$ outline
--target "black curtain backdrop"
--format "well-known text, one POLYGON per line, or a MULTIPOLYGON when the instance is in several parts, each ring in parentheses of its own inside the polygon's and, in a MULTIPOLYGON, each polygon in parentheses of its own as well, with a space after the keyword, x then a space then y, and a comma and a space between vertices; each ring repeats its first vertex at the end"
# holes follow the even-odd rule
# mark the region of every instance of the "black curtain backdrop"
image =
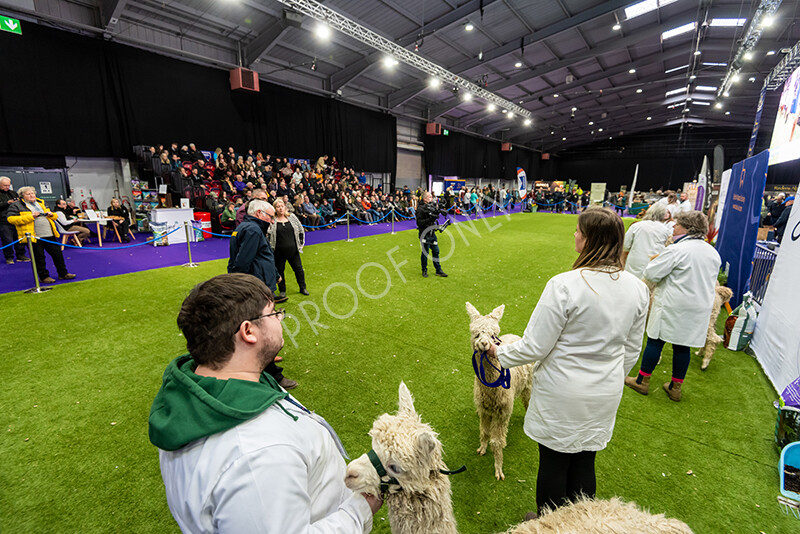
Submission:
POLYGON ((358 170, 396 173, 396 119, 389 114, 363 109, 343 102, 287 89, 261 81, 260 94, 235 93, 230 90, 228 72, 200 66, 114 43, 26 23, 22 36, 0 31, 0 156, 95 156, 130 157, 133 145, 194 142, 201 150, 232 146, 238 151, 254 150, 284 157, 315 158, 325 153, 358 170))
POLYGON ((524 169, 529 180, 535 180, 538 173, 540 153, 515 147, 511 152, 503 152, 499 141, 484 139, 451 131, 449 135, 425 135, 425 161, 427 173, 436 176, 458 176, 465 179, 482 178, 491 180, 502 179, 510 180, 516 178, 516 170, 518 166, 524 169))

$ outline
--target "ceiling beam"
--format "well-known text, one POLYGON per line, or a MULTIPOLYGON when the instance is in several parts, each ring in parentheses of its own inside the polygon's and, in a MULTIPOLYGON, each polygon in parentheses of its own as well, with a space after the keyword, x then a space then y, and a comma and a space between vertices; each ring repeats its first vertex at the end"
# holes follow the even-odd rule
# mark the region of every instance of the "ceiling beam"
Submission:
MULTIPOLYGON (((408 33, 394 40, 401 46, 406 47, 417 40, 421 34, 428 35, 461 21, 466 17, 479 10, 481 4, 480 0, 472 0, 430 22, 424 24, 417 30, 408 33)), ((331 89, 335 91, 342 88, 364 73, 374 64, 380 60, 382 52, 374 51, 368 55, 349 65, 345 68, 331 76, 331 89)), ((483 8, 484 8, 499 0, 485 0, 483 8)), ((393 3, 389 6, 396 11, 400 7, 393 3)), ((393 100, 390 93, 389 100, 393 100)), ((416 23, 419 21, 411 19, 416 23)), ((390 103, 389 107, 394 107, 390 103)))
POLYGON ((248 68, 252 68, 254 64, 258 62, 262 56, 268 52, 284 34, 288 31, 288 27, 284 25, 283 21, 279 20, 258 34, 256 38, 246 45, 244 52, 244 63, 248 68))
POLYGON ((100 5, 101 27, 108 29, 111 27, 115 27, 118 22, 120 16, 127 3, 127 0, 102 0, 100 5))

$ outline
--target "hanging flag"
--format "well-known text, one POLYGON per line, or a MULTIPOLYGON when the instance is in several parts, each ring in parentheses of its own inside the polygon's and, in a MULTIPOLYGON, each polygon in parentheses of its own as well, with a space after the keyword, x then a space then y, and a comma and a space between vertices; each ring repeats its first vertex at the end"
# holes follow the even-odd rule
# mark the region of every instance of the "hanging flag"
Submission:
POLYGON ((517 168, 518 191, 520 199, 525 199, 527 194, 527 180, 525 171, 520 167, 517 168))

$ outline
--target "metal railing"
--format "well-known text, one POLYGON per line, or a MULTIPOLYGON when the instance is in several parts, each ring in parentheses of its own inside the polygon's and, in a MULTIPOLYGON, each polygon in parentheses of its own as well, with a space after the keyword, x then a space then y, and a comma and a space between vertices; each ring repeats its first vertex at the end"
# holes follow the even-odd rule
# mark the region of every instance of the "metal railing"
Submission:
POLYGON ((753 267, 750 282, 750 293, 752 294, 754 301, 761 305, 764 298, 777 255, 777 250, 772 250, 763 244, 757 242, 755 253, 753 260, 753 267))

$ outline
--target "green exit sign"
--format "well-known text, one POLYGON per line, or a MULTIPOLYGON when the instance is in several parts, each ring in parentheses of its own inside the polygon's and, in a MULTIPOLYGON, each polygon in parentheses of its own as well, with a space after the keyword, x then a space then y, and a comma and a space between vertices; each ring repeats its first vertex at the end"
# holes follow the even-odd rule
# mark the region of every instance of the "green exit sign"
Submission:
POLYGON ((19 20, 12 18, 0 15, 0 30, 21 35, 21 25, 19 20))
POLYGON ((445 129, 443 131, 443 135, 448 136, 449 136, 449 130, 445 129))

